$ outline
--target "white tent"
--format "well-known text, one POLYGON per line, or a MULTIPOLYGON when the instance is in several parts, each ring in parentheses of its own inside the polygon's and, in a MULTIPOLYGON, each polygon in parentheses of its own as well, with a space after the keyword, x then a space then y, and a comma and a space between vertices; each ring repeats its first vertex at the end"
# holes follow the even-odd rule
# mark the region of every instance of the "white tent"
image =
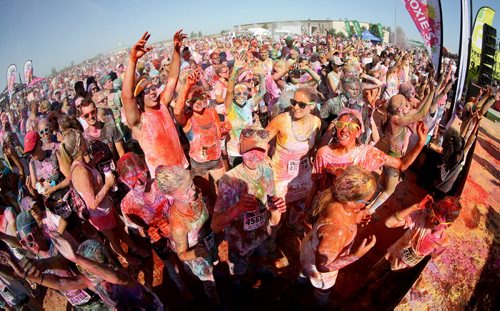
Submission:
POLYGON ((255 36, 267 36, 271 35, 271 31, 267 29, 259 27, 254 27, 256 28, 252 28, 246 29, 250 32, 255 36))

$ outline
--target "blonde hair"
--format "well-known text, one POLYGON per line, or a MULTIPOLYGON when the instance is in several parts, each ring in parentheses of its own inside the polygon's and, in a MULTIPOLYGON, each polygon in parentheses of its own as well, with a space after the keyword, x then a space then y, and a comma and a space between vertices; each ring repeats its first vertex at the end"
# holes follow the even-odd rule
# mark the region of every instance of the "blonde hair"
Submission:
POLYGON ((357 165, 353 165, 346 168, 335 180, 332 186, 321 193, 317 204, 312 211, 312 216, 316 217, 334 201, 345 203, 351 202, 363 199, 373 195, 377 187, 375 177, 367 170, 357 165))
POLYGON ((156 182, 158 187, 162 193, 166 194, 170 194, 176 189, 184 187, 182 186, 187 186, 187 183, 192 181, 189 171, 180 166, 173 166, 161 165, 156 168, 155 173, 156 182))
POLYGON ((59 153, 61 162, 59 166, 63 166, 67 168, 71 167, 72 164, 77 155, 80 153, 80 147, 83 139, 82 135, 79 131, 70 128, 63 132, 63 140, 59 147, 59 153))

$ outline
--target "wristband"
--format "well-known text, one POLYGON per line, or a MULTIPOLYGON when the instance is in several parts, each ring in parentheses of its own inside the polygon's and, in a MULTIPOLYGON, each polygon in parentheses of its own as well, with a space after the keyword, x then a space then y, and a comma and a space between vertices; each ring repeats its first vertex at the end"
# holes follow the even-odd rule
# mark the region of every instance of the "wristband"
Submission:
POLYGON ((399 217, 398 211, 396 211, 393 215, 393 216, 396 220, 400 222, 404 220, 399 217))

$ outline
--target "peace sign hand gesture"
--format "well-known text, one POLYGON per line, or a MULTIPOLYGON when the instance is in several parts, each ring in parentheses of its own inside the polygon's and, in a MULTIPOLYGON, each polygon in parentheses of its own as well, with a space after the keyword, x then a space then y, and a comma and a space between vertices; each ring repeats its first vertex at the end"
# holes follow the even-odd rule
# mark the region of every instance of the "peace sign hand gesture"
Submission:
POLYGON ((147 47, 145 46, 147 42, 150 37, 150 34, 146 31, 141 38, 132 48, 130 52, 130 56, 132 60, 136 61, 143 56, 152 49, 151 47, 147 47))

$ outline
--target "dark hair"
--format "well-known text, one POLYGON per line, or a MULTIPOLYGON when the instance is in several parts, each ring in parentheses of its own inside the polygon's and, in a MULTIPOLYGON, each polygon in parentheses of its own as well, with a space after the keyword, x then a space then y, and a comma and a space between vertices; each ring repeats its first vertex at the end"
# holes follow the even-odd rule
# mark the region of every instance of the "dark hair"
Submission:
POLYGON ((463 138, 459 134, 455 129, 450 128, 445 132, 442 145, 443 149, 442 159, 443 163, 449 168, 452 167, 461 160, 463 152, 464 142, 463 138))
POLYGON ((84 87, 84 85, 83 81, 77 81, 74 86, 74 89, 76 94, 75 98, 80 97, 86 97, 87 95, 87 93, 84 87))

